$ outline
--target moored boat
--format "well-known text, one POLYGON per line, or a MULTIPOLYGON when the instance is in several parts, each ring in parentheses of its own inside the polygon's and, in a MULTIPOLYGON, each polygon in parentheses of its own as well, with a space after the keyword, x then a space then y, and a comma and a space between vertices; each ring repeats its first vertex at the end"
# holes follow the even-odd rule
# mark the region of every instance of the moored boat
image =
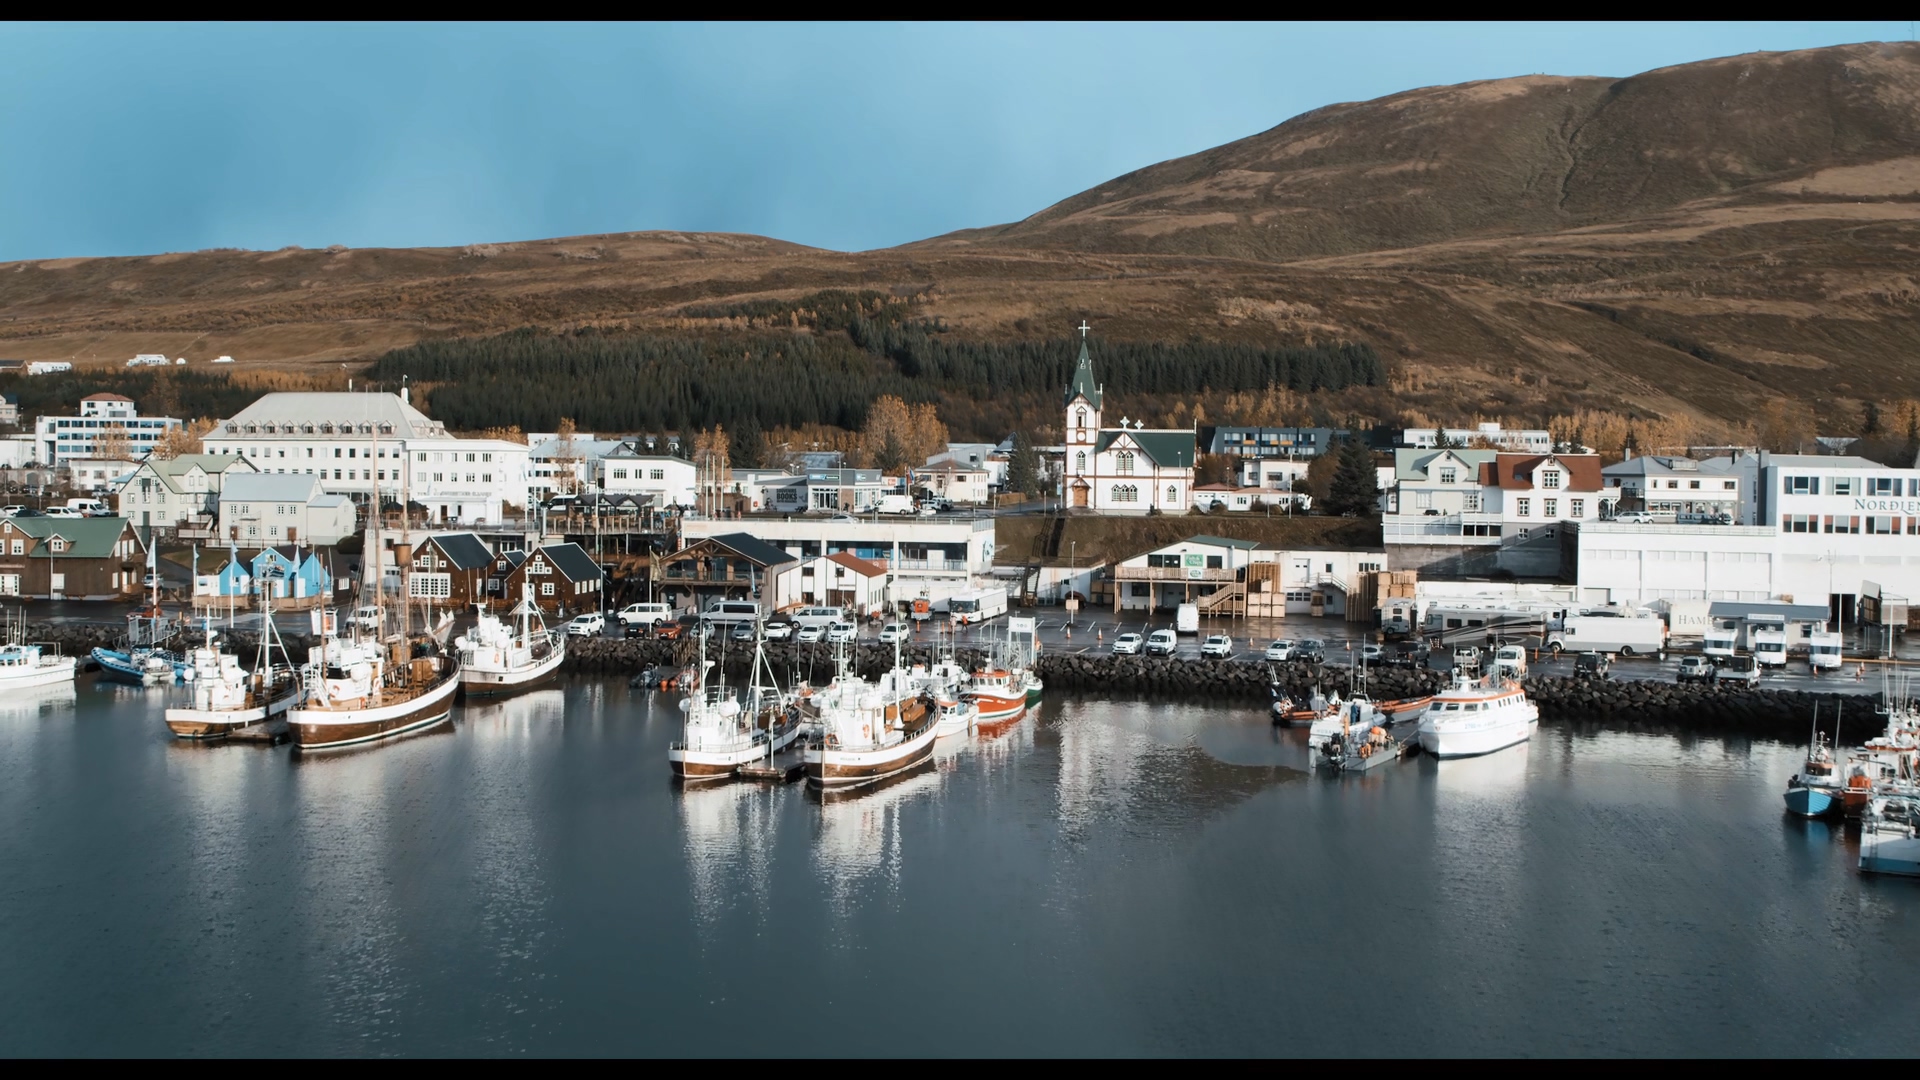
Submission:
POLYGON ((762 640, 756 644, 753 681, 744 703, 722 683, 709 687, 704 676, 715 662, 703 660, 681 680, 688 690, 679 707, 686 714, 682 738, 669 745, 668 760, 673 774, 685 781, 695 782, 734 777, 744 765, 769 758, 789 748, 800 737, 800 720, 772 679, 762 640))
POLYGON ((454 641, 454 650, 460 658, 460 686, 468 697, 497 696, 521 692, 549 684, 557 677, 566 655, 565 637, 548 629, 528 595, 511 611, 512 623, 486 612, 480 613, 474 627, 454 641))
POLYGON ((1439 758, 1468 757, 1491 753, 1529 740, 1538 725, 1539 710, 1528 698, 1519 684, 1509 679, 1473 678, 1458 671, 1451 686, 1434 697, 1422 716, 1418 729, 1420 746, 1439 758))
POLYGON ((76 658, 60 656, 57 647, 15 642, 0 647, 0 695, 15 690, 74 682, 77 665, 76 658))
POLYGON ((1871 799, 1862 817, 1858 866, 1862 872, 1907 876, 1920 876, 1920 799, 1903 795, 1881 795, 1871 799))
POLYGON ((239 656, 218 647, 209 622, 204 643, 190 653, 192 697, 191 706, 167 708, 164 720, 174 736, 191 739, 218 739, 245 728, 264 723, 287 712, 301 694, 301 683, 281 644, 268 607, 264 618, 259 654, 253 671, 243 669, 239 656))
POLYGON ((424 730, 449 720, 459 681, 458 660, 430 652, 416 656, 414 644, 397 637, 389 641, 322 641, 320 658, 309 664, 302 700, 286 714, 295 748, 312 751, 360 745, 424 730))
POLYGON ((845 673, 843 660, 841 675, 805 700, 819 724, 819 733, 807 741, 802 752, 803 769, 810 783, 823 788, 846 787, 871 783, 904 771, 930 759, 937 736, 937 714, 926 697, 897 665, 873 684, 845 673))
POLYGON ((1011 723, 1024 715, 1027 707, 1027 689, 1022 681, 1017 681, 1013 673, 1005 668, 994 667, 975 671, 968 680, 964 696, 977 707, 979 722, 983 724, 1011 723))
POLYGON ((1804 817, 1820 817, 1841 810, 1842 790, 1833 753, 1824 736, 1818 729, 1818 703, 1814 710, 1813 732, 1801 771, 1789 778, 1784 796, 1788 812, 1804 817))

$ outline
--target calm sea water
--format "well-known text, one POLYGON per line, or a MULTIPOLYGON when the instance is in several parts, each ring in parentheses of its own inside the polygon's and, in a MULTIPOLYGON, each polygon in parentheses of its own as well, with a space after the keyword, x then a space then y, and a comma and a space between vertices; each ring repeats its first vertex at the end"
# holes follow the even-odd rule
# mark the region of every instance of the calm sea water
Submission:
POLYGON ((0 701, 0 1054, 1318 1055, 1583 1054, 1909 1054, 1920 967, 1920 887, 1856 874, 1856 841, 1840 829, 1783 818, 1778 794, 1798 752, 1785 745, 1545 728, 1531 745, 1478 760, 1403 762, 1362 779, 1309 775, 1301 733, 1275 733, 1255 707, 1054 699, 1000 738, 945 748, 934 767, 861 795, 827 802, 797 786, 679 790, 663 760, 679 716, 668 700, 609 682, 585 682, 459 713, 454 728, 385 747, 303 759, 282 748, 174 743, 159 722, 164 694, 81 684, 72 696, 0 701))

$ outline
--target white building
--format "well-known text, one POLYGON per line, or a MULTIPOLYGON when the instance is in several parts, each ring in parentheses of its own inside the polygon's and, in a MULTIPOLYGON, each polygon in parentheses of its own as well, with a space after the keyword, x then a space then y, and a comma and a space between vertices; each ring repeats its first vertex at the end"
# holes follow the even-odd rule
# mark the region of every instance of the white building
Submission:
POLYGON ((1484 507, 1484 490, 1480 481, 1481 467, 1494 461, 1498 451, 1463 449, 1420 450, 1402 448, 1395 451, 1394 484, 1386 491, 1386 510, 1382 524, 1386 543, 1465 547, 1498 545, 1501 532, 1500 516, 1484 507))
POLYGON ((936 455, 922 468, 914 471, 913 480, 916 487, 924 488, 934 496, 959 505, 982 505, 991 501, 992 475, 989 469, 949 455, 936 455))
POLYGON ((183 523, 210 524, 217 513, 218 497, 227 475, 255 471, 249 459, 209 454, 193 454, 167 459, 149 458, 140 464, 119 489, 116 501, 116 512, 136 526, 179 528, 183 523))
POLYGON ((145 458, 168 430, 180 428, 183 421, 168 417, 140 417, 132 400, 119 395, 102 393, 89 396, 80 402, 80 416, 64 417, 43 415, 36 420, 35 432, 40 461, 63 467, 76 458, 101 458, 102 444, 118 444, 120 452, 114 456, 135 460, 145 458))
POLYGON ((26 374, 31 376, 71 372, 73 366, 71 362, 33 361, 26 365, 26 374))
POLYGON ((1239 465, 1240 486, 1266 488, 1280 491, 1305 490, 1310 461, 1298 459, 1265 457, 1243 459, 1239 465))
POLYGON ((1648 455, 1629 459, 1602 469, 1612 502, 1623 498, 1639 500, 1642 509, 1663 521, 1682 523, 1709 523, 1752 524, 1751 518, 1743 515, 1743 485, 1734 458, 1725 457, 1696 460, 1691 458, 1648 455))
POLYGON ((251 547, 289 542, 328 546, 356 532, 356 510, 347 496, 323 492, 317 477, 304 474, 263 474, 233 470, 224 480, 218 504, 218 537, 251 547))
POLYGON ((1589 454, 1510 454, 1502 452, 1480 467, 1482 512, 1498 516, 1502 537, 1522 536, 1533 528, 1557 523, 1599 520, 1603 515, 1603 501, 1610 504, 1598 456, 1589 454))
POLYGON ((1741 482, 1743 526, 1588 523, 1577 536, 1577 579, 1583 602, 1653 602, 1663 600, 1777 601, 1828 606, 1840 621, 1851 620, 1860 597, 1909 598, 1920 596, 1920 469, 1886 467, 1858 457, 1760 454, 1740 456, 1727 468, 1741 482))
POLYGON ((993 568, 995 530, 993 518, 963 519, 886 518, 845 520, 810 516, 785 519, 715 520, 690 518, 682 520, 682 542, 743 532, 804 562, 843 552, 886 568, 893 578, 894 602, 924 597, 937 601, 972 587, 973 580, 989 576, 993 568))
POLYGON ((96 494, 107 493, 117 493, 119 485, 139 468, 141 463, 123 458, 74 458, 67 462, 71 486, 78 490, 96 494))
POLYGON ((1196 451, 1196 434, 1190 429, 1151 430, 1122 416, 1119 427, 1103 428, 1103 388, 1095 382, 1085 336, 1088 327, 1082 322, 1083 341, 1073 379, 1066 390, 1063 497, 1068 506, 1112 513, 1185 512, 1190 506, 1196 451))
POLYGON ((263 474, 316 476, 323 491, 366 500, 378 489, 384 501, 399 502, 403 496, 425 506, 436 521, 473 523, 500 522, 509 508, 523 509, 528 501, 528 447, 508 440, 456 438, 410 405, 405 393, 271 393, 216 426, 205 438, 206 452, 246 457, 263 474))
POLYGON ((945 453, 932 455, 925 463, 931 467, 944 458, 952 461, 958 465, 985 469, 989 475, 987 481, 990 494, 1004 489, 1011 443, 1010 439, 1001 444, 949 442, 945 453))
POLYGON ((600 439, 591 434, 577 433, 565 441, 556 435, 542 433, 529 436, 527 479, 530 495, 535 501, 544 501, 558 495, 581 494, 594 478, 599 460, 625 445, 619 439, 600 439))
POLYGON ((697 468, 692 462, 674 456, 643 453, 629 443, 620 443, 591 463, 595 483, 599 492, 611 496, 631 496, 640 499, 651 498, 654 507, 693 507, 697 501, 697 468))
MULTIPOLYGON (((1554 441, 1550 432, 1536 429, 1506 430, 1498 423, 1480 423, 1474 428, 1445 428, 1445 435, 1451 444, 1458 447, 1471 447, 1480 442, 1499 449, 1521 453, 1544 454, 1554 450, 1554 441)), ((1403 429, 1400 442, 1403 447, 1419 449, 1434 449, 1436 441, 1436 429, 1403 429)))

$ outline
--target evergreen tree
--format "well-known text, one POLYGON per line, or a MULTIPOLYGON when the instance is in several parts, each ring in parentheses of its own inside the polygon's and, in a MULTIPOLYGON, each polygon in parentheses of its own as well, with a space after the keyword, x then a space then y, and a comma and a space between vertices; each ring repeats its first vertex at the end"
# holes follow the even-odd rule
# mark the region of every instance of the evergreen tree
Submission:
POLYGON ((731 444, 730 453, 732 466, 739 468, 764 468, 767 455, 763 431, 755 415, 749 412, 730 433, 731 444))
POLYGON ((1356 440, 1348 440, 1341 448, 1338 464, 1330 481, 1327 508, 1329 513, 1367 515, 1376 510, 1378 493, 1375 470, 1371 454, 1356 440))
POLYGON ((896 473, 907 464, 906 453, 897 434, 889 430, 882 445, 875 455, 875 465, 886 473, 896 473))
POLYGON ((1024 432, 1016 432, 1013 437, 1006 477, 1006 490, 1031 496, 1040 494, 1041 485, 1039 456, 1024 432))
POLYGON ((1902 467, 1920 468, 1920 411, 1909 417, 1905 452, 1901 463, 1902 467))
POLYGON ((1877 404, 1871 401, 1866 401, 1863 406, 1861 430, 1861 435, 1866 438, 1871 438, 1881 432, 1881 417, 1877 404))
POLYGON ((1434 447, 1437 449, 1445 449, 1452 448, 1456 445, 1448 436, 1443 426, 1437 426, 1435 430, 1434 441, 1434 447))

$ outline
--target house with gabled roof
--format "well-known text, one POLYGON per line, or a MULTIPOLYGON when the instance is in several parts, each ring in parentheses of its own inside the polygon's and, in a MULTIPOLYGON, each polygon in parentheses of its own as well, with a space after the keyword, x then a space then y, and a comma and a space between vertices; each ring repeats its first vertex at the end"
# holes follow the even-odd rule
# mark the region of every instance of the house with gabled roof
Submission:
POLYGON ((1189 601, 1210 608, 1244 598, 1244 582, 1258 546, 1257 542, 1197 533, 1184 540, 1150 549, 1112 564, 1107 577, 1113 584, 1114 610, 1172 610, 1189 601))
POLYGON ((347 496, 324 491, 316 477, 304 474, 239 472, 227 478, 219 502, 219 538, 249 547, 270 546, 285 542, 330 545, 356 532, 356 510, 347 496))
POLYGON ((1601 500, 1607 494, 1600 460, 1596 454, 1513 454, 1502 452, 1480 466, 1483 512, 1500 516, 1502 536, 1519 536, 1534 528, 1561 522, 1598 521, 1601 517, 1601 500))
POLYGON ((432 605, 460 610, 489 599, 488 582, 492 579, 496 561, 493 551, 479 536, 471 532, 432 534, 416 543, 411 554, 411 571, 407 578, 407 587, 412 598, 432 605))
POLYGON ((562 617, 601 610, 604 573, 589 553, 575 543, 545 544, 526 553, 524 559, 501 579, 501 602, 517 604, 521 597, 529 594, 543 613, 562 617))
POLYGON ((799 562, 793 555, 746 532, 735 532, 689 540, 682 549, 659 558, 658 597, 676 606, 703 610, 709 601, 731 599, 755 599, 767 613, 799 602, 797 590, 799 562))
POLYGON ((250 458, 213 454, 183 454, 166 460, 149 456, 125 479, 115 500, 117 512, 140 528, 198 526, 210 535, 225 479, 230 475, 258 472, 250 458))
POLYGON ((1090 328, 1082 321, 1083 339, 1073 379, 1065 389, 1065 418, 1063 499, 1070 508, 1120 514, 1144 514, 1156 509, 1164 513, 1184 513, 1190 506, 1197 446, 1193 429, 1153 429, 1123 416, 1118 427, 1102 427, 1104 389, 1095 380, 1086 335, 1090 328))
POLYGON ((122 600, 139 594, 145 569, 146 546, 126 518, 117 517, 70 518, 19 517, 0 520, 0 596, 84 600, 122 600))

